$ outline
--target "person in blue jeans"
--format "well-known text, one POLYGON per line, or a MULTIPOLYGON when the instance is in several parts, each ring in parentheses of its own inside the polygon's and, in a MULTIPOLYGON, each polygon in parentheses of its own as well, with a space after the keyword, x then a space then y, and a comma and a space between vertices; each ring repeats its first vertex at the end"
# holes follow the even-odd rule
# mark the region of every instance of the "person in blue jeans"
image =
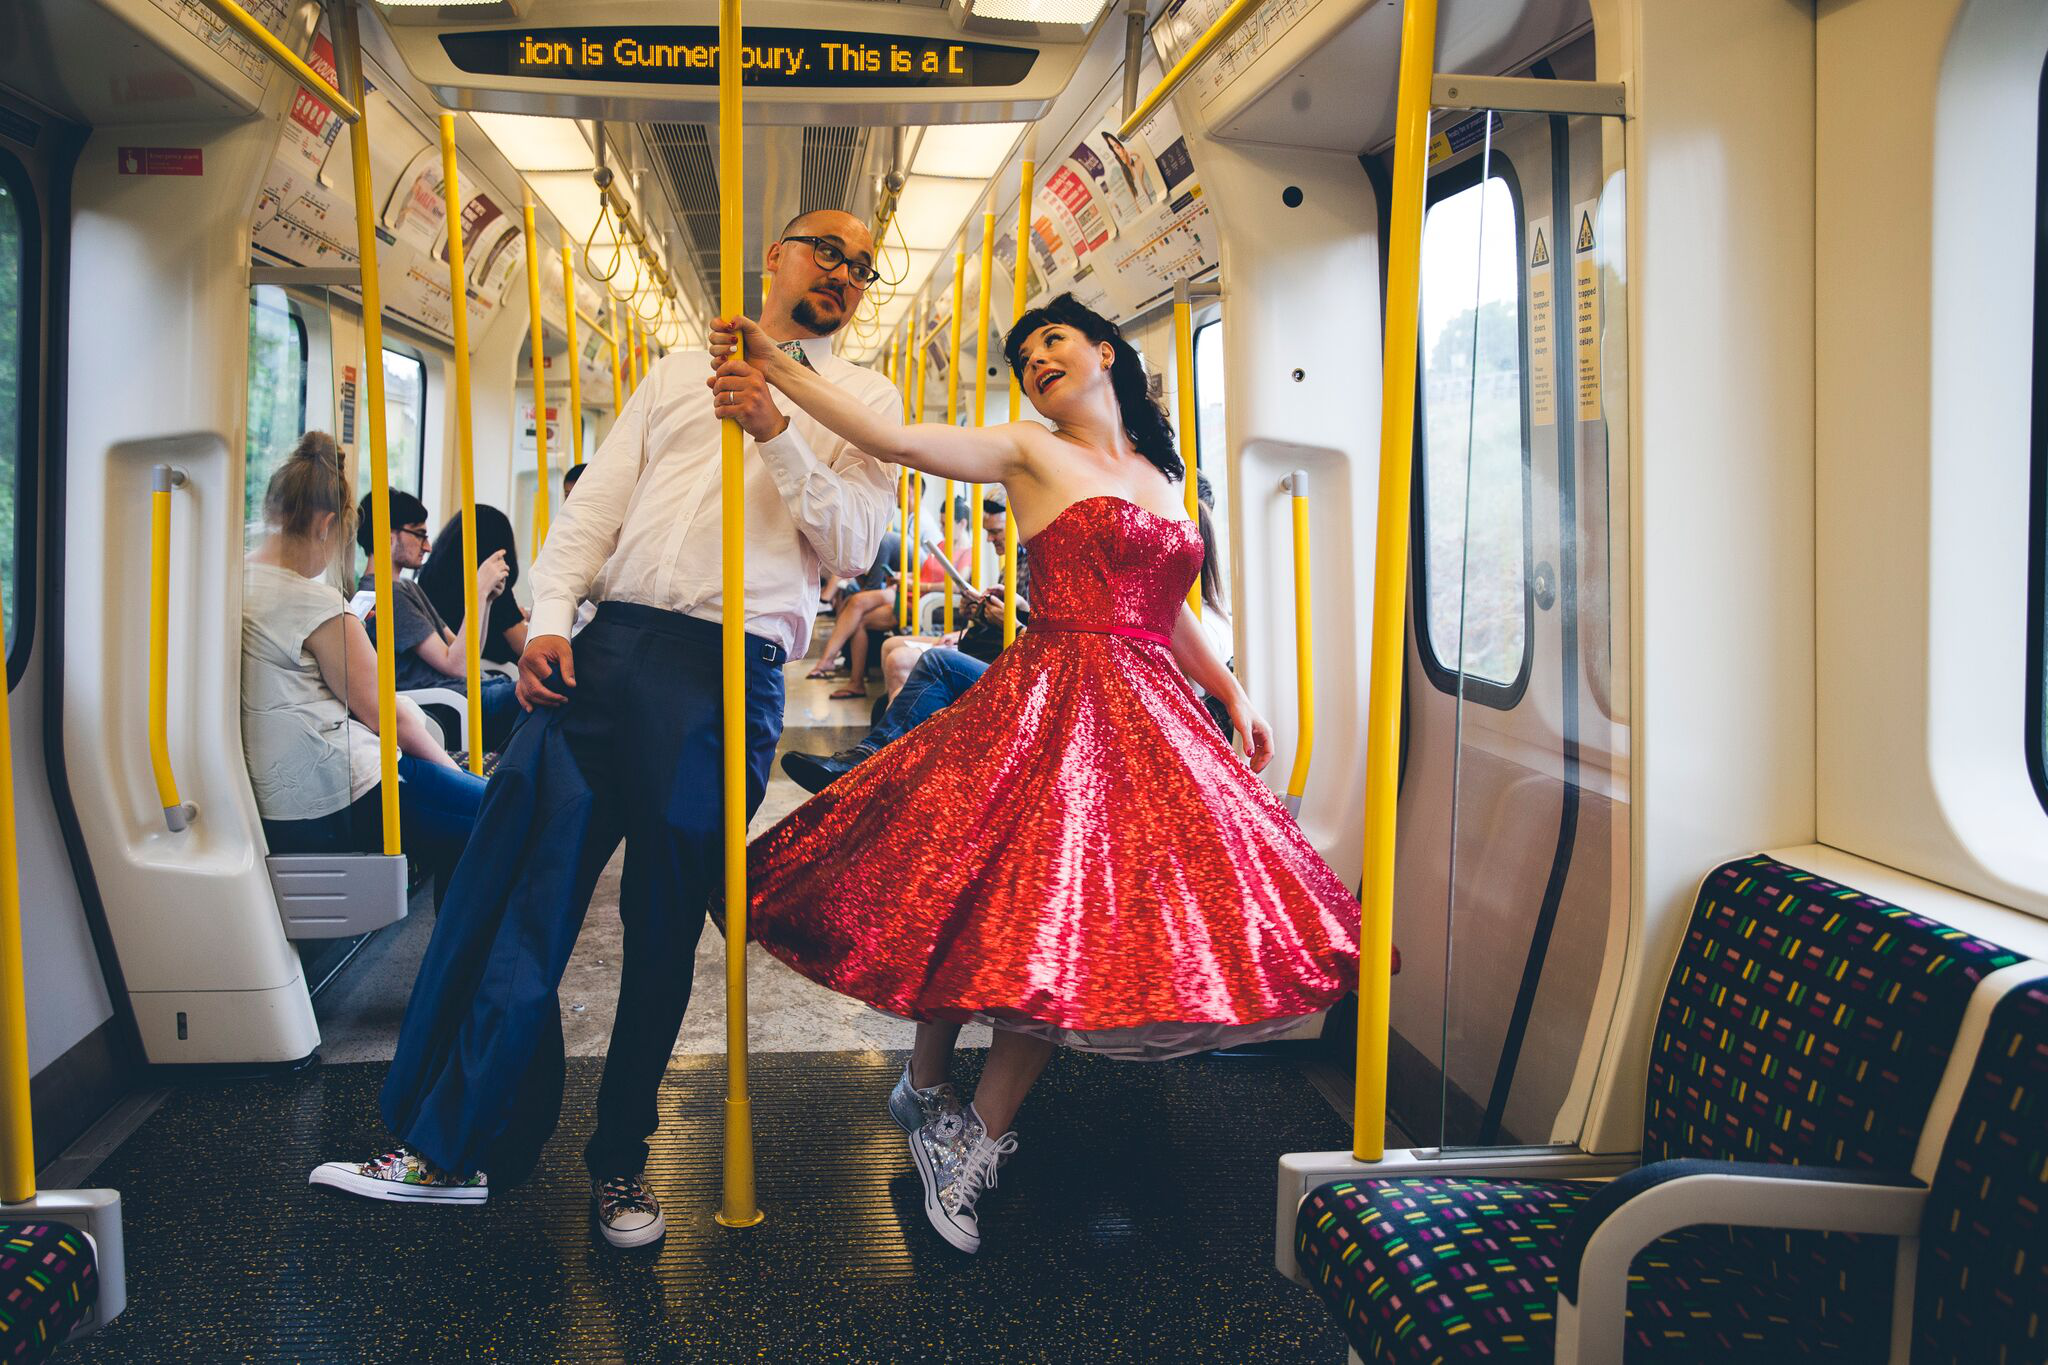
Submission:
POLYGON ((934 648, 919 656, 901 690, 884 711, 879 722, 859 742, 828 757, 793 751, 782 755, 784 771, 806 791, 815 794, 870 757, 958 699, 991 665, 953 648, 934 648))
MULTIPOLYGON (((329 854, 381 850, 381 770, 375 652, 363 624, 322 576, 351 531, 351 510, 341 458, 330 435, 308 432, 270 480, 263 508, 268 535, 245 563, 241 711, 244 750, 268 849, 271 854, 329 854)), ((455 765, 417 706, 401 697, 397 717, 401 823, 406 848, 443 886, 475 824, 486 783, 455 765)))

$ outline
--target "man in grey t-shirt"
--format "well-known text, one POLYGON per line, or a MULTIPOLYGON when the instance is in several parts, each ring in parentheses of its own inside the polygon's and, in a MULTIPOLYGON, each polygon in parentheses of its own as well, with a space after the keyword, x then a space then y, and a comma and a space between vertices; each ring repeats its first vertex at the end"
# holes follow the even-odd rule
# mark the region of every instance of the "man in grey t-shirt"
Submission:
MULTIPOLYGON (((396 660, 396 686, 400 691, 442 687, 466 693, 467 681, 466 643, 462 631, 451 630, 421 586, 402 572, 422 566, 432 548, 426 507, 414 496, 401 490, 391 490, 389 532, 380 546, 371 521, 371 499, 365 495, 358 512, 358 542, 366 555, 389 554, 393 567, 392 636, 396 660)), ((514 680, 493 671, 481 675, 485 750, 498 750, 520 712, 516 704, 514 680)), ((509 573, 502 550, 477 566, 478 616, 488 622, 490 605, 502 591, 509 573)), ((359 579, 358 591, 374 591, 374 569, 368 567, 359 579)), ((382 625, 372 617, 369 624, 373 639, 382 625)))

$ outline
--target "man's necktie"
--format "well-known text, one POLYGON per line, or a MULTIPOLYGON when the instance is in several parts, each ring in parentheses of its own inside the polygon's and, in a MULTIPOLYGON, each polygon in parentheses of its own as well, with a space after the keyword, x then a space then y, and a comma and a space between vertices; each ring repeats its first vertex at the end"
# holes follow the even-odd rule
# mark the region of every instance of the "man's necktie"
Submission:
POLYGON ((796 360, 806 368, 815 372, 815 367, 807 356, 800 340, 792 340, 779 343, 780 349, 796 360))

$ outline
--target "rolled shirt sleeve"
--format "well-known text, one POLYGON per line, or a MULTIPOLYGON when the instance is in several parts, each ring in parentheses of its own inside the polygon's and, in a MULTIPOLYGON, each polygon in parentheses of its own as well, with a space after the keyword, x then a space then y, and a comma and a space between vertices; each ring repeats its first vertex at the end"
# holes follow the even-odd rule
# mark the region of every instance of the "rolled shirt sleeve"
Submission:
MULTIPOLYGON (((755 446, 799 532, 825 568, 833 577, 855 578, 869 571, 895 506, 896 466, 879 460, 834 436, 826 458, 817 454, 793 422, 780 435, 755 446)), ((893 386, 884 381, 872 385, 864 400, 870 408, 900 421, 900 402, 893 386)))

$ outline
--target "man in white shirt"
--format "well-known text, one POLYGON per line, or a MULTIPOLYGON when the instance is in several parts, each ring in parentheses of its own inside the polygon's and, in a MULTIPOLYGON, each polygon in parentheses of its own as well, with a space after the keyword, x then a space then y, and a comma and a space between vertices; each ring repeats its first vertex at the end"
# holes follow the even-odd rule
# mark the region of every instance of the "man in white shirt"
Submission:
MULTIPOLYGON (((381 1101, 384 1116, 404 1146, 366 1162, 322 1165, 312 1180, 365 1196, 414 1202, 474 1202, 488 1196, 484 1170, 517 1178, 552 1131, 561 1095, 559 980, 597 879, 622 837, 627 848, 619 909, 625 932, 619 1001, 587 1159, 599 1228, 614 1247, 650 1245, 666 1228, 658 1202, 641 1180, 659 1087, 687 1006, 707 900, 722 881, 721 730, 721 417, 733 417, 748 435, 744 472, 748 815, 759 805, 783 719, 782 661, 807 652, 820 578, 866 571, 895 508, 896 469, 860 452, 797 409, 786 413, 761 377, 719 380, 715 399, 709 354, 691 350, 664 357, 629 400, 555 520, 532 572, 533 610, 517 691, 529 714, 508 743, 422 965, 381 1101), (595 618, 569 642, 579 602, 598 602, 595 618)), ((884 414, 901 416, 900 398, 888 379, 832 355, 828 338, 855 312, 874 277, 874 245, 865 224, 842 212, 802 214, 765 256, 771 287, 760 322, 783 348, 884 414)))

